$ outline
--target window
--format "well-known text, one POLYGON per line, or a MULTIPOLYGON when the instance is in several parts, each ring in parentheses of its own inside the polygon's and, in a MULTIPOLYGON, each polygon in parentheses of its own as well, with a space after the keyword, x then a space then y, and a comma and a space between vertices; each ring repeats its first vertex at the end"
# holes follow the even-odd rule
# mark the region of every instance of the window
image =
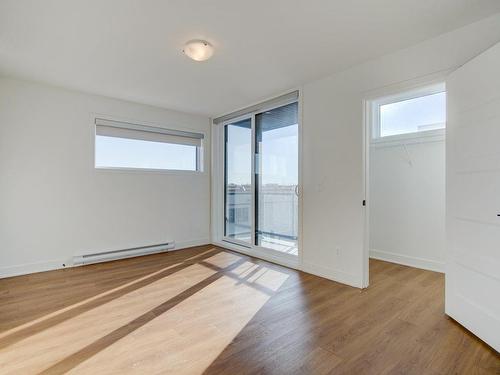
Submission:
POLYGON ((380 138, 431 131, 445 128, 446 120, 446 93, 444 90, 444 85, 437 85, 418 90, 380 99, 373 102, 374 106, 373 111, 374 119, 373 138, 380 138))
POLYGON ((164 170, 201 171, 201 153, 203 134, 166 129, 127 123, 101 119, 96 119, 95 156, 95 168, 137 169, 164 170))

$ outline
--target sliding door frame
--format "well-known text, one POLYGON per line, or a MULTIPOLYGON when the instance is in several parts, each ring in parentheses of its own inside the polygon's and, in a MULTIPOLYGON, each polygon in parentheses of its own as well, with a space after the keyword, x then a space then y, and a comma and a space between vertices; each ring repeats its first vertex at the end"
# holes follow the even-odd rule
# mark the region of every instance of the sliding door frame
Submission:
POLYGON ((212 168, 213 172, 212 189, 212 243, 239 252, 293 268, 299 269, 302 262, 302 159, 302 102, 300 92, 297 99, 292 99, 274 102, 268 106, 263 106, 256 110, 224 121, 219 124, 212 124, 213 141, 212 158, 212 168), (256 177, 255 173, 256 161, 256 127, 255 118, 257 114, 287 105, 298 102, 298 192, 298 226, 297 237, 298 256, 292 255, 272 249, 256 245, 256 177), (225 236, 226 194, 225 187, 226 169, 226 147, 225 130, 227 125, 249 118, 251 119, 251 181, 252 185, 251 204, 252 215, 251 224, 251 242, 249 243, 225 236))
POLYGON ((251 174, 251 184, 252 188, 251 195, 251 209, 252 213, 251 217, 250 240, 250 244, 244 241, 229 237, 225 235, 226 227, 226 208, 227 204, 226 179, 226 169, 227 165, 226 154, 226 147, 227 143, 226 134, 226 127, 237 122, 250 119, 251 121, 251 168, 251 172, 254 171, 255 164, 254 149, 255 151, 254 138, 255 134, 254 123, 254 118, 253 114, 244 114, 246 115, 239 116, 226 121, 219 125, 221 129, 222 153, 222 182, 223 195, 222 204, 223 208, 222 227, 222 240, 231 244, 248 248, 253 246, 254 238, 253 240, 255 229, 255 218, 253 213, 255 208, 255 188, 254 190, 255 178, 254 173, 251 174))

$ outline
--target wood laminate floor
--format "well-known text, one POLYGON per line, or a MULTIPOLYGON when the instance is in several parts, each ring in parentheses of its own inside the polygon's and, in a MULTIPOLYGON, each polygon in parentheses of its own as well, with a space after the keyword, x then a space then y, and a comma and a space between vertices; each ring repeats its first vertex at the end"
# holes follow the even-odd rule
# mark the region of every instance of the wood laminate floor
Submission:
POLYGON ((499 354, 443 314, 444 278, 441 274, 374 260, 370 261, 371 285, 363 291, 211 246, 204 246, 174 252, 0 280, 0 374, 232 374, 500 374, 499 354))

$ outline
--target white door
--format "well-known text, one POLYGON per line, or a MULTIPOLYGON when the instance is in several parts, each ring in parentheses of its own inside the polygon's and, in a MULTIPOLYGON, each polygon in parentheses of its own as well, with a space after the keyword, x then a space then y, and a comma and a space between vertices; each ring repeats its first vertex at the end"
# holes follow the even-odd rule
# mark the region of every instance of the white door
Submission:
POLYGON ((500 351, 500 92, 500 42, 453 72, 447 80, 448 114, 447 133, 447 207, 446 211, 447 235, 446 297, 446 314, 453 318, 498 351, 500 351))

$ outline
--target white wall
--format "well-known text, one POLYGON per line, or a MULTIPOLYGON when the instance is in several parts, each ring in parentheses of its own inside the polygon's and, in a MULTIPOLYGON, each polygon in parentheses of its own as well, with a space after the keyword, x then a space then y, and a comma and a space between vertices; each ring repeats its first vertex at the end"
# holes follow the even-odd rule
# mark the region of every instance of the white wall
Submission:
POLYGON ((370 176, 369 180, 370 252, 371 257, 421 268, 444 272, 445 252, 445 147, 444 136, 434 140, 418 139, 400 143, 373 143, 370 148, 370 157, 369 162, 370 176))
MULTIPOLYGON (((108 172, 94 170, 92 156, 91 112, 95 112, 132 120, 151 122, 169 127, 187 128, 208 131, 208 119, 126 102, 78 93, 25 82, 2 79, 0 85, 0 264, 3 274, 54 267, 70 260, 73 254, 128 247, 171 240, 181 243, 206 242, 209 237, 209 174, 198 175, 108 172)), ((303 204, 301 266, 306 271, 356 286, 363 286, 364 210, 361 204, 364 197, 363 140, 363 100, 381 89, 453 69, 500 40, 500 14, 412 47, 303 86, 302 157, 303 204)), ((205 153, 207 169, 209 153, 205 153)))
POLYGON ((205 172, 201 174, 183 173, 122 172, 117 171, 95 170, 93 166, 93 113, 134 121, 146 122, 166 127, 201 131, 210 136, 208 118, 102 97, 94 96, 23 81, 0 78, 0 274, 4 276, 61 267, 62 263, 71 264, 72 255, 174 241, 180 246, 209 243, 209 215, 210 211, 209 192, 209 138, 205 144, 205 172))
POLYGON ((362 286, 364 278, 364 210, 361 203, 364 197, 363 136, 363 100, 374 95, 381 88, 397 85, 457 67, 500 40, 500 14, 443 35, 415 46, 350 69, 341 73, 303 85, 303 141, 302 145, 303 197, 303 231, 302 266, 304 270, 352 285, 362 286))

